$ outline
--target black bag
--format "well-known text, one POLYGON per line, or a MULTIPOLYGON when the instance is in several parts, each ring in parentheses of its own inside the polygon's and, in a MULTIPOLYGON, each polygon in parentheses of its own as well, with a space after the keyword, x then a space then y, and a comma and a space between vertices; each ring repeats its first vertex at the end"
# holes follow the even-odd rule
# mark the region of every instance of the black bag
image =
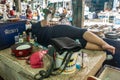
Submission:
POLYGON ((66 37, 60 37, 58 38, 53 38, 52 40, 52 44, 59 53, 61 54, 65 51, 71 51, 75 52, 81 49, 81 44, 70 38, 66 37))
POLYGON ((41 74, 39 75, 42 76, 38 79, 37 80, 44 80, 42 79, 47 78, 51 75, 56 75, 62 73, 65 69, 70 60, 71 57, 73 52, 79 51, 81 48, 81 44, 78 43, 74 40, 70 38, 66 37, 61 37, 57 38, 54 38, 50 41, 52 41, 52 45, 51 43, 52 46, 49 46, 48 51, 48 53, 51 57, 51 61, 50 59, 51 63, 50 68, 46 71, 43 70, 39 71, 39 73, 35 75, 34 79, 35 78, 36 79, 37 75, 41 74), (64 64, 65 64, 63 70, 60 70, 62 71, 58 73, 54 73, 54 71, 58 70, 58 67, 56 70, 55 65, 55 56, 57 51, 60 55, 64 53, 66 50, 67 52, 62 62, 60 67, 64 64))

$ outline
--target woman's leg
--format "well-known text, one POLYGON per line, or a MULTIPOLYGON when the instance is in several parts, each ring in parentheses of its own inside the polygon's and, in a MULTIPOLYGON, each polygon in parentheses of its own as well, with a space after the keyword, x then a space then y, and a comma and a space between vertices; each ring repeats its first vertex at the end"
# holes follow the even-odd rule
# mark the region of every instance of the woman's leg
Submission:
POLYGON ((103 50, 101 47, 93 43, 87 42, 86 47, 85 45, 85 49, 94 50, 103 50))
POLYGON ((102 39, 93 33, 89 31, 87 31, 83 34, 83 38, 88 42, 85 47, 87 49, 91 48, 89 49, 103 50, 107 50, 113 53, 114 55, 115 51, 115 47, 114 47, 110 45, 102 39))

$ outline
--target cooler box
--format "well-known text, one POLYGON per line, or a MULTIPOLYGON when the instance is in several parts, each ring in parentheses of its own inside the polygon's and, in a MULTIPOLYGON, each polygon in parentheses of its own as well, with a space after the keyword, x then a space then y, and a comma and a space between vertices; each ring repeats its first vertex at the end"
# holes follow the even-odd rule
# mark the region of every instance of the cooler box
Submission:
POLYGON ((4 23, 0 23, 0 50, 10 47, 11 45, 15 43, 14 36, 18 35, 18 33, 22 33, 25 29, 25 21, 20 21, 16 22, 10 22, 4 23))

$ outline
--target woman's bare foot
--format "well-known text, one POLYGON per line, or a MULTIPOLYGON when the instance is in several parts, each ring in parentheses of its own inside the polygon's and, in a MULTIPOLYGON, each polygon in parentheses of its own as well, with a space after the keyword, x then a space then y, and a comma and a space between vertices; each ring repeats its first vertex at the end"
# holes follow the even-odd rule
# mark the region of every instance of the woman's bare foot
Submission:
POLYGON ((106 44, 101 47, 105 50, 111 51, 110 52, 113 54, 115 54, 115 47, 112 46, 108 44, 106 44))

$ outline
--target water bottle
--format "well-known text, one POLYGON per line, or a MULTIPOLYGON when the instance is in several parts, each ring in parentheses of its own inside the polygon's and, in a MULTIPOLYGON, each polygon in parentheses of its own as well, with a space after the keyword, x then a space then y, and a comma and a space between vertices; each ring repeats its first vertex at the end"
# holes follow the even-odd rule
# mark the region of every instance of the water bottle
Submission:
POLYGON ((19 43, 23 43, 23 36, 21 34, 19 38, 19 43))
POLYGON ((27 40, 27 36, 25 31, 23 31, 23 34, 22 34, 24 42, 28 41, 27 40))
POLYGON ((38 47, 37 38, 34 34, 33 36, 34 40, 34 46, 38 47))
POLYGON ((31 32, 29 34, 29 42, 33 44, 34 44, 34 39, 31 32))
POLYGON ((19 42, 19 36, 17 35, 18 36, 14 36, 15 42, 15 44, 19 42))
POLYGON ((82 61, 81 53, 78 53, 78 56, 76 62, 76 69, 80 70, 82 65, 81 62, 82 64, 81 60, 82 61))

